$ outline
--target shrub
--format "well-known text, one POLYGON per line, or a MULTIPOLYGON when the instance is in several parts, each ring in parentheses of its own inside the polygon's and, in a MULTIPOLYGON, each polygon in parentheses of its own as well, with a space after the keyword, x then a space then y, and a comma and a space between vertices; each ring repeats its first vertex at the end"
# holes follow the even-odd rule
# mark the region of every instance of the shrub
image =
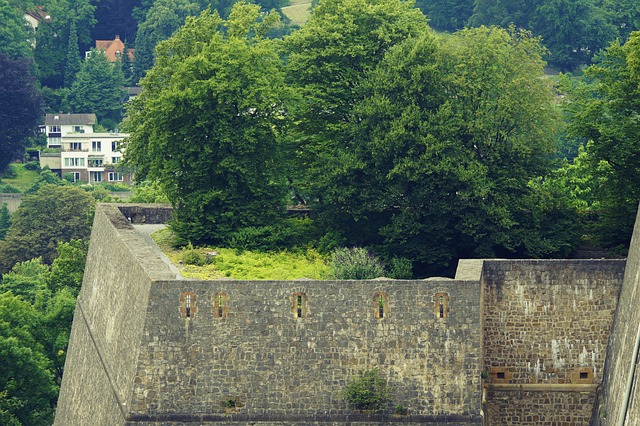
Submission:
POLYGON ((184 264, 189 265, 202 266, 206 264, 206 257, 201 253, 197 250, 193 248, 193 246, 190 242, 187 247, 183 249, 182 260, 184 264))
POLYGON ((5 178, 10 179, 14 179, 18 177, 17 171, 15 165, 11 164, 9 164, 2 174, 2 177, 5 178))
POLYGON ((383 265, 377 257, 371 254, 364 248, 353 247, 355 248, 344 248, 336 249, 333 253, 330 267, 332 275, 334 279, 348 279, 353 280, 372 279, 377 277, 384 276, 385 272, 383 265))
POLYGON ((40 166, 39 162, 33 161, 32 162, 28 162, 24 164, 24 168, 27 170, 40 172, 40 166))
POLYGON ((343 391, 342 396, 350 405, 359 410, 367 410, 380 411, 389 401, 390 389, 376 367, 376 369, 362 371, 359 376, 351 381, 343 391))
POLYGON ((412 268, 412 262, 410 259, 399 257, 395 257, 390 260, 388 276, 391 278, 398 279, 410 279, 413 277, 412 268))
POLYGON ((0 183, 0 193, 18 193, 21 191, 15 187, 7 183, 1 182, 0 183))

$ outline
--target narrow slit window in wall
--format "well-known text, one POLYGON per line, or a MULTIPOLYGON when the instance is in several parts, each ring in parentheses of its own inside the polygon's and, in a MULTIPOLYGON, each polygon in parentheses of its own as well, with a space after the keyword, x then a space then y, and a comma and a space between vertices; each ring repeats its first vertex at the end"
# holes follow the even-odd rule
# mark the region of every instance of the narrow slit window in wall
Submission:
POLYGON ((196 301, 196 297, 195 293, 191 292, 183 292, 180 294, 179 307, 179 311, 182 318, 193 318, 197 312, 196 301))
POLYGON ((374 296, 374 315, 376 319, 382 319, 388 316, 389 310, 389 297, 387 293, 381 292, 377 292, 374 296))
POLYGON ((301 292, 298 292, 292 295, 292 311, 294 318, 303 318, 307 317, 308 313, 308 302, 306 294, 301 292))
POLYGON ((437 318, 449 318, 449 304, 450 298, 448 293, 440 292, 434 294, 433 298, 434 304, 434 313, 437 318))
POLYGON ((214 295, 214 299, 213 314, 214 318, 223 319, 227 317, 228 313, 228 298, 227 294, 223 292, 219 292, 214 295))

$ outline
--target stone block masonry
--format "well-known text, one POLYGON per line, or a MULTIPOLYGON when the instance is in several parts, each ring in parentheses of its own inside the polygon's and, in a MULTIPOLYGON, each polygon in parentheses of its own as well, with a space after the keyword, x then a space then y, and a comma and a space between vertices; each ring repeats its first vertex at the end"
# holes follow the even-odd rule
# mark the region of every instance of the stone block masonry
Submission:
POLYGON ((339 396, 347 383, 365 369, 377 368, 393 389, 393 402, 405 406, 413 416, 424 422, 449 415, 473 423, 480 418, 480 364, 479 287, 472 282, 446 280, 434 281, 168 281, 155 283, 151 288, 131 408, 131 419, 183 419, 186 413, 213 419, 231 413, 240 418, 258 420, 266 416, 300 423, 319 415, 326 420, 342 422, 355 413, 339 396), (446 319, 434 314, 434 294, 445 290, 450 298, 450 315, 446 319), (377 296, 384 294, 382 318, 377 296), (225 300, 221 316, 218 301, 222 294, 225 300), (303 297, 302 312, 298 311, 298 296, 303 297))
POLYGON ((97 205, 96 212, 82 291, 79 296, 55 421, 56 425, 314 425, 377 425, 399 423, 410 425, 533 425, 640 424, 640 370, 633 342, 640 328, 639 239, 635 237, 625 271, 624 260, 461 260, 456 279, 339 281, 292 281, 180 280, 131 224, 162 222, 170 218, 170 209, 136 205, 97 205), (339 395, 348 383, 363 370, 377 368, 393 389, 392 400, 380 414, 354 412, 339 395), (396 403, 408 408, 408 415, 394 415, 396 403), (623 413, 620 400, 628 402, 623 413), (604 378, 598 399, 596 391, 604 378))
POLYGON ((597 384, 601 383, 608 340, 624 272, 624 260, 485 260, 481 279, 483 287, 484 339, 483 364, 488 380, 487 414, 491 425, 534 424, 561 424, 584 425, 589 423, 597 384))

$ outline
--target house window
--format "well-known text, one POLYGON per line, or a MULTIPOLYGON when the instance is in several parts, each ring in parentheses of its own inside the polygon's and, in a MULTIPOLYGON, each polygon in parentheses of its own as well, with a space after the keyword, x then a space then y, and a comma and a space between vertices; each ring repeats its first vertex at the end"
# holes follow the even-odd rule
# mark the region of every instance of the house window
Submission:
POLYGON ((83 126, 74 126, 74 132, 80 133, 84 133, 84 131, 83 126))
POLYGON ((84 167, 85 165, 85 159, 83 158, 66 158, 64 159, 65 167, 84 167))
POLYGON ((121 157, 112 157, 112 162, 110 163, 115 164, 117 164, 119 162, 120 158, 121 157))
POLYGON ((103 165, 103 159, 101 158, 89 158, 88 162, 88 166, 91 167, 102 167, 103 165))
POLYGON ((49 132, 52 133, 61 133, 61 126, 57 125, 52 125, 50 126, 49 127, 49 132))
POLYGON ((108 180, 111 181, 123 181, 123 177, 122 174, 115 172, 109 172, 108 176, 108 180))
POLYGON ((221 292, 214 294, 213 314, 214 318, 223 319, 227 317, 228 311, 228 294, 221 292))
POLYGON ((191 292, 181 292, 179 300, 179 312, 182 318, 193 318, 197 311, 196 301, 196 297, 195 293, 191 292))
POLYGON ((382 319, 388 314, 389 308, 389 297, 387 293, 383 292, 376 292, 374 296, 373 302, 374 316, 377 319, 382 319))
POLYGON ((448 293, 441 292, 434 294, 433 298, 434 304, 434 313, 437 318, 448 318, 449 314, 449 304, 450 298, 448 293))
POLYGON ((78 172, 72 172, 73 182, 77 182, 80 181, 80 173, 78 172))
POLYGON ((94 171, 90 172, 90 182, 93 183, 98 183, 103 181, 103 172, 97 172, 94 171))
POLYGON ((307 317, 308 313, 308 302, 307 297, 305 293, 299 292, 292 295, 292 311, 294 318, 303 318, 307 317))
POLYGON ((113 151, 117 151, 118 149, 118 142, 112 141, 111 144, 111 150, 113 151))
POLYGON ((73 151, 81 151, 82 149, 82 143, 78 142, 71 142, 70 145, 70 150, 73 151))
POLYGON ((101 141, 92 141, 92 151, 95 152, 101 152, 101 141))
POLYGON ((51 137, 48 139, 48 143, 50 146, 55 145, 61 145, 62 141, 62 138, 60 137, 51 137))

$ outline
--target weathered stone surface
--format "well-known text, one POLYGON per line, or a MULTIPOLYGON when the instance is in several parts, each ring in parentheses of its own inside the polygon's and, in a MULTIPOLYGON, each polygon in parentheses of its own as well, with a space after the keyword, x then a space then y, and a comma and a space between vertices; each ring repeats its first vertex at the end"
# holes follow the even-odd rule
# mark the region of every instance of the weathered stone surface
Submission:
MULTIPOLYGON (((631 370, 618 367, 632 363, 631 341, 640 326, 639 241, 635 237, 619 305, 618 298, 623 278, 624 260, 479 260, 461 261, 456 279, 344 281, 293 281, 179 280, 131 224, 163 222, 169 218, 170 210, 136 205, 98 205, 83 286, 77 306, 56 419, 56 425, 106 424, 111 425, 329 425, 436 424, 459 425, 587 425, 594 406, 598 423, 612 424, 601 415, 605 407, 609 416, 618 405, 631 370), (355 412, 340 398, 340 392, 360 371, 377 367, 394 390, 391 403, 378 415, 355 412), (610 357, 601 399, 594 401, 603 373, 605 356, 610 357), (393 415, 394 404, 401 404, 410 411, 406 416, 393 415), (617 305, 616 325, 607 351, 607 343, 617 305)), ((633 394, 626 417, 629 425, 638 423, 640 395, 633 394)), ((638 393, 639 368, 634 379, 638 393)))
POLYGON ((638 215, 632 239, 618 308, 616 313, 611 337, 609 343, 603 383, 599 397, 594 407, 593 425, 640 425, 640 369, 638 351, 638 340, 640 336, 640 215, 638 215))

